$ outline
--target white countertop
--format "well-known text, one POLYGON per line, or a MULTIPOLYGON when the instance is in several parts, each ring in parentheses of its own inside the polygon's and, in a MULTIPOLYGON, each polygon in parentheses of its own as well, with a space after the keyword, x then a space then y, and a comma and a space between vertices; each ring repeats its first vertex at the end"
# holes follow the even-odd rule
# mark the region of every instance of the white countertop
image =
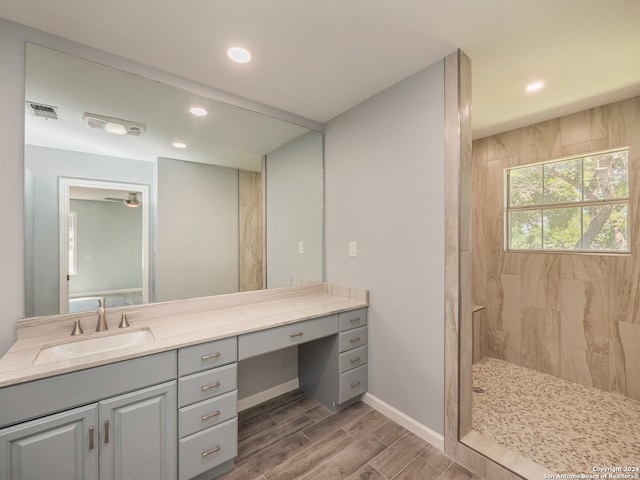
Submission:
POLYGON ((0 360, 0 387, 11 385, 156 353, 205 342, 266 329, 300 321, 368 306, 368 292, 323 283, 232 294, 122 308, 107 309, 107 321, 110 331, 96 333, 97 314, 93 312, 24 319, 17 322, 17 341, 0 360), (149 328, 156 339, 152 344, 37 365, 32 364, 42 346, 123 332, 118 326, 121 312, 129 312, 130 329, 149 328), (75 319, 80 319, 85 333, 78 337, 70 337, 75 319))

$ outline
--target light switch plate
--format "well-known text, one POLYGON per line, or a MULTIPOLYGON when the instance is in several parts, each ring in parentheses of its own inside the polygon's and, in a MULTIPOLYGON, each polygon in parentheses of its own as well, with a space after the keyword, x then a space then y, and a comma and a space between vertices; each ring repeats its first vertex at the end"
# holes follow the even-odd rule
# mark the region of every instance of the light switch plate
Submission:
POLYGON ((356 257, 357 255, 357 242, 355 241, 350 241, 349 244, 349 256, 352 257, 356 257))

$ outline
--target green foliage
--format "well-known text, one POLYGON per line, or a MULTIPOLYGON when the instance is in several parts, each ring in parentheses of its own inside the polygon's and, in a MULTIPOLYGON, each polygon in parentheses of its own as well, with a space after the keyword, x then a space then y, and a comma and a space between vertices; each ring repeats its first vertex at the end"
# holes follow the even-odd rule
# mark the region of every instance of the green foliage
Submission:
POLYGON ((628 251, 628 150, 510 169, 508 173, 509 248, 516 250, 567 250, 628 251), (582 202, 603 202, 598 204, 581 206, 582 202))

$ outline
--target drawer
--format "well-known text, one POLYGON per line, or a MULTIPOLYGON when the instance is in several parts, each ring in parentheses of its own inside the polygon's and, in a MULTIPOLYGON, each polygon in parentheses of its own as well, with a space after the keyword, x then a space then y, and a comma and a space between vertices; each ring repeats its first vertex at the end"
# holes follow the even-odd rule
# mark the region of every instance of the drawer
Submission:
POLYGON ((179 437, 181 438, 192 434, 198 431, 220 424, 237 416, 237 391, 234 391, 185 407, 179 409, 179 437))
POLYGON ((367 363, 367 346, 363 346, 355 349, 353 349, 339 355, 339 373, 343 373, 354 368, 358 367, 367 363))
POLYGON ((178 379, 178 406, 181 407, 214 397, 231 391, 236 390, 237 381, 236 380, 236 363, 229 365, 183 377, 178 379))
POLYGON ((238 338, 238 355, 240 360, 288 347, 293 346, 313 340, 338 333, 338 315, 328 316, 294 323, 261 331, 240 335, 238 338))
POLYGON ((179 440, 179 480, 186 480, 215 467, 237 456, 237 417, 222 424, 212 427, 179 440))
POLYGON ((359 328, 350 330, 345 332, 341 332, 339 336, 339 352, 341 353, 351 349, 359 347, 367 344, 367 327, 361 327, 359 328))
POLYGON ((340 331, 343 331, 364 326, 367 324, 367 311, 366 307, 361 309, 353 310, 354 311, 343 312, 339 314, 339 327, 340 331))
POLYGON ((182 348, 178 350, 178 376, 182 376, 231 363, 237 361, 237 336, 214 341, 188 347, 182 348))
POLYGON ((340 404, 366 392, 367 390, 367 365, 362 366, 354 369, 340 375, 339 386, 339 398, 338 403, 340 404))

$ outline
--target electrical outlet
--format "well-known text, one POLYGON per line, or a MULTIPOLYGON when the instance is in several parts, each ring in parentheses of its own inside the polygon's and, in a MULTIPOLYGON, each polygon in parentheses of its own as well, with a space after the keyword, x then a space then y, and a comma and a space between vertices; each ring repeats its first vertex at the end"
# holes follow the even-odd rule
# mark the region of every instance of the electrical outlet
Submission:
POLYGON ((357 242, 355 241, 350 241, 349 244, 349 256, 352 257, 356 257, 357 255, 357 242))
POLYGON ((299 241, 298 244, 298 253, 300 254, 304 254, 304 243, 303 241, 299 241))

